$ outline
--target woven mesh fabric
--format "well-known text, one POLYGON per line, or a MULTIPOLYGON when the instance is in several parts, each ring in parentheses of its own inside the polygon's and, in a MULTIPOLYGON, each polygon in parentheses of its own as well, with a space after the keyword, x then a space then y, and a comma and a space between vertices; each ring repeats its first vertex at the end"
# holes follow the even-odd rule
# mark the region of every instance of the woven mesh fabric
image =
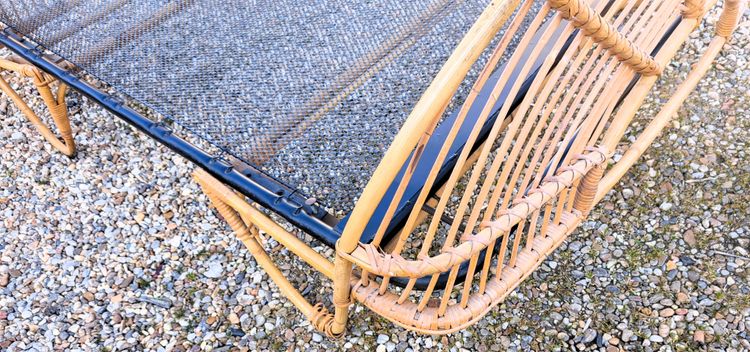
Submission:
POLYGON ((154 1, 112 0, 0 0, 0 21, 75 64, 123 93, 145 104, 232 155, 258 167, 279 180, 319 200, 333 209, 348 211, 420 95, 489 1, 485 0, 441 0, 405 1, 401 0, 237 1, 205 0, 154 1))

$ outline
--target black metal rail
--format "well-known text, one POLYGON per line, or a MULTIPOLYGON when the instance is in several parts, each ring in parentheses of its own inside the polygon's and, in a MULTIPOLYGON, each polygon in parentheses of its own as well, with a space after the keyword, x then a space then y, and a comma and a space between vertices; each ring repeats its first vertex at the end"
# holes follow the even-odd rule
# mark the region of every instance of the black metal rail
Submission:
POLYGON ((322 208, 314 204, 310 204, 306 196, 249 165, 239 170, 223 159, 209 153, 175 134, 168 126, 150 119, 130 108, 114 97, 95 88, 44 57, 43 49, 25 39, 11 28, 6 26, 0 33, 0 43, 21 57, 102 106, 110 112, 205 170, 210 174, 262 206, 275 212, 297 227, 324 243, 333 247, 340 234, 334 231, 335 218, 322 208))

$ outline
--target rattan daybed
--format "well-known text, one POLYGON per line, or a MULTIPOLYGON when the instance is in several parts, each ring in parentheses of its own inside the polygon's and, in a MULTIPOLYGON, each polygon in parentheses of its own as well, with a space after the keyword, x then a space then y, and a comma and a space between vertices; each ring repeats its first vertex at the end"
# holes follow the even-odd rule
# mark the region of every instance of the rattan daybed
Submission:
POLYGON ((76 150, 64 100, 69 86, 196 164, 195 178, 213 204, 279 288, 319 330, 333 337, 344 334, 350 306, 357 301, 404 328, 430 334, 452 333, 477 321, 512 291, 563 242, 649 146, 704 75, 739 21, 744 5, 743 0, 724 0, 720 19, 712 26, 715 35, 686 78, 634 142, 621 141, 637 110, 671 60, 717 0, 509 0, 357 1, 269 2, 82 0, 32 1, 0 0, 1 43, 16 54, 0 61, 1 68, 30 77, 49 110, 54 129, 28 107, 10 84, 0 78, 0 86, 53 146, 70 156, 76 150), (331 302, 309 302, 285 277, 261 244, 260 233, 265 233, 334 282, 331 302), (299 236, 302 231, 335 250, 335 258, 326 258, 299 236), (185 135, 202 140, 199 147, 186 141, 185 135), (624 151, 616 163, 610 158, 617 149, 624 151))

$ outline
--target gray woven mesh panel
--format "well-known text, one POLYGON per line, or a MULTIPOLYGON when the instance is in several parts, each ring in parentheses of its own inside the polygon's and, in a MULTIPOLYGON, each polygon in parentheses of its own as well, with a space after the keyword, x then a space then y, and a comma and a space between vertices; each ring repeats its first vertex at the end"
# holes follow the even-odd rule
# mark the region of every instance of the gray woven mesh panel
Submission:
POLYGON ((269 174, 336 209, 348 211, 421 93, 489 1, 485 0, 425 1, 382 0, 256 1, 184 0, 180 1, 80 0, 0 0, 0 20, 129 96, 149 106, 241 160, 259 166, 269 174))

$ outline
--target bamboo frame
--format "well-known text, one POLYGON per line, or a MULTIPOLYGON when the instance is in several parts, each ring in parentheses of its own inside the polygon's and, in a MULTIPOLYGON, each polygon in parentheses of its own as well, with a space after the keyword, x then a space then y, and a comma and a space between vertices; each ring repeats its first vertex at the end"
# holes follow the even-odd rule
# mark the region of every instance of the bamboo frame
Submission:
MULTIPOLYGON (((562 19, 569 19, 583 34, 577 37, 556 67, 546 58, 523 103, 511 113, 504 107, 500 114, 511 118, 499 119, 488 140, 497 142, 500 130, 505 133, 494 157, 490 155, 494 143, 484 143, 474 155, 464 148, 449 180, 438 190, 439 198, 433 198, 423 190, 398 237, 389 243, 380 243, 391 216, 412 175, 408 170, 399 181, 395 180, 400 164, 416 165, 420 154, 411 152, 425 147, 445 108, 468 71, 515 9, 519 10, 506 31, 515 32, 530 9, 530 0, 521 5, 515 0, 492 2, 473 26, 413 110, 365 188, 336 247, 333 264, 267 218, 262 213, 200 169, 194 175, 215 206, 260 263, 288 297, 318 329, 333 337, 344 334, 350 304, 355 300, 402 327, 425 334, 442 334, 458 331, 476 322, 511 292, 565 240, 658 135, 709 68, 738 23, 744 4, 739 0, 726 0, 714 39, 686 79, 620 160, 607 170, 609 156, 619 142, 636 111, 662 71, 716 0, 684 0, 680 9, 677 0, 661 2, 615 0, 612 7, 601 16, 604 1, 591 5, 582 0, 550 0, 530 26, 530 31, 538 31, 542 42, 549 40, 552 30, 559 29, 562 19), (334 314, 304 300, 275 267, 253 235, 259 227, 334 281, 334 314), (471 175, 441 250, 436 255, 430 252, 441 217, 460 177, 471 175), (385 191, 396 181, 400 184, 372 243, 359 243, 359 238, 385 191), (429 225, 418 255, 412 260, 400 255, 417 225, 423 222, 429 225), (532 165, 563 165, 555 175, 547 175, 543 167, 500 167, 509 160, 529 160, 532 165), (656 56, 645 55, 657 45, 659 33, 666 31, 671 17, 680 21, 656 56), (421 299, 412 296, 415 279, 429 275, 432 279, 421 299), (458 266, 468 261, 469 271, 461 289, 456 289, 458 266), (438 274, 450 273, 446 288, 435 298, 438 274), (390 277, 409 278, 408 284, 398 292, 389 283, 390 277), (638 82, 629 90, 621 107, 615 103, 633 78, 638 82), (540 26, 545 15, 555 9, 561 13, 548 20, 546 30, 540 26), (420 208, 421 203, 434 208, 432 218, 420 208), (478 267, 478 256, 485 251, 484 265, 478 267), (552 153, 551 145, 569 145, 552 153), (555 86, 584 92, 575 95, 555 86), (480 185, 480 171, 488 173, 480 185), (514 186, 528 191, 512 192, 514 186), (491 259, 497 258, 493 274, 491 259), (560 105, 545 105, 547 99, 560 105), (477 207, 486 201, 490 208, 477 207), (499 243, 499 253, 492 253, 499 243), (354 266, 362 270, 355 275, 354 266)), ((478 93, 509 44, 509 35, 500 40, 465 102, 422 190, 430 189, 449 147, 478 93)), ((522 77, 531 65, 520 62, 521 54, 513 54, 506 65, 521 69, 522 77)), ((494 98, 510 74, 504 72, 494 89, 494 98)), ((488 102, 477 125, 485 118, 495 101, 488 102)), ((524 51, 529 40, 522 39, 516 51, 524 51)), ((533 49, 527 61, 532 63, 539 50, 533 49)), ((570 24, 561 33, 573 33, 570 24)), ((519 85, 513 84, 510 97, 519 85)))
POLYGON ((75 156, 76 148, 72 130, 68 116, 68 111, 65 100, 67 85, 59 82, 56 92, 53 93, 51 86, 56 80, 51 76, 45 73, 38 68, 19 59, 11 57, 4 59, 0 59, 0 69, 10 71, 32 79, 48 110, 54 124, 59 132, 59 137, 44 123, 39 115, 31 109, 23 99, 4 78, 0 77, 0 89, 7 94, 14 103, 47 141, 55 148, 69 157, 75 156))
MULTIPOLYGON (((333 263, 325 259, 204 171, 194 173, 209 198, 279 287, 319 330, 330 336, 343 335, 353 299, 398 325, 425 334, 442 334, 458 331, 478 321, 537 268, 573 231, 654 140, 709 68, 736 26, 744 4, 739 0, 726 0, 715 37, 683 83, 621 159, 607 171, 608 157, 620 141, 637 109, 664 68, 716 0, 684 0, 680 9, 677 0, 659 2, 616 0, 605 14, 599 15, 605 2, 591 5, 582 0, 549 0, 529 28, 538 32, 544 43, 565 18, 572 21, 561 33, 572 33, 573 26, 582 30, 556 67, 546 58, 523 103, 511 113, 504 107, 499 114, 513 117, 498 120, 487 140, 496 141, 501 130, 505 135, 494 158, 490 153, 494 143, 484 143, 475 154, 463 150, 449 180, 440 189, 436 200, 423 190, 398 237, 389 243, 379 243, 412 174, 408 171, 402 176, 394 198, 372 243, 359 243, 359 238, 379 202, 404 163, 415 166, 420 154, 411 152, 424 147, 455 91, 471 67, 515 9, 519 10, 506 31, 515 32, 530 9, 530 1, 505 0, 491 3, 463 39, 417 105, 381 161, 355 207, 337 245, 333 263), (255 237, 260 228, 334 281, 333 314, 304 300, 276 268, 255 237), (429 254, 442 215, 460 177, 472 174, 440 252, 429 254), (417 225, 425 221, 429 226, 418 255, 412 260, 400 255, 417 225), (527 160, 534 165, 563 165, 555 175, 546 175, 546 168, 500 167, 509 160, 527 160), (658 34, 666 31, 671 17, 680 19, 669 39, 654 58, 646 54, 658 44, 658 34), (416 279, 427 275, 433 279, 421 298, 411 297, 416 279), (459 264, 469 262, 469 271, 461 289, 455 289, 459 264), (450 273, 448 284, 441 295, 434 297, 437 278, 441 273, 450 273), (388 281, 392 276, 410 279, 401 291, 394 291, 388 281), (615 102, 634 78, 638 81, 625 97, 626 104, 618 107, 615 102), (554 10, 561 12, 547 21, 546 30, 540 26, 545 15, 554 10), (420 208, 421 203, 434 208, 432 219, 420 208), (545 150, 561 143, 569 147, 552 152, 545 150), (583 92, 574 96, 557 85, 583 92), (485 252, 484 264, 478 268, 479 253, 485 252), (515 185, 526 192, 505 191, 515 185), (489 173, 480 185, 480 171, 489 173), (493 250, 499 242, 499 251, 494 258, 493 250), (489 209, 476 206, 487 201, 489 209), (558 108, 543 101, 559 102, 558 108), (494 274, 490 263, 497 258, 494 274), (470 200, 477 189, 477 201, 470 200), (354 266, 362 270, 355 275, 354 266)), ((498 44, 469 94, 422 190, 430 189, 449 147, 477 95, 508 46, 511 37, 506 35, 498 44)), ((521 54, 512 55, 507 65, 525 74, 539 51, 533 48, 526 64, 520 62, 521 54)), ((495 87, 494 99, 510 73, 505 71, 495 87)), ((487 103, 477 126, 486 118, 493 101, 487 103)), ((529 39, 522 39, 516 51, 525 51, 529 39)), ((510 96, 519 87, 513 83, 510 96)), ((469 140, 476 137, 477 127, 469 140)))
POLYGON ((335 337, 343 333, 344 329, 336 323, 332 314, 320 303, 313 305, 289 282, 262 246, 259 231, 267 233, 313 267, 332 280, 335 276, 333 263, 315 251, 283 228, 226 186, 203 170, 198 168, 193 175, 213 205, 234 231, 237 237, 251 253, 257 262, 266 272, 287 298, 308 318, 315 328, 331 337, 335 337))
MULTIPOLYGON (((442 250, 437 256, 428 256, 425 244, 416 259, 410 260, 398 255, 409 234, 414 223, 409 221, 397 245, 387 245, 388 252, 381 252, 377 237, 373 244, 353 243, 362 229, 358 223, 349 223, 337 248, 339 256, 361 268, 364 274, 351 291, 357 300, 398 325, 423 333, 449 333, 463 328, 474 322, 500 301, 532 271, 575 227, 601 198, 603 192, 615 185, 613 181, 632 165, 645 146, 649 144, 708 68, 737 21, 740 4, 736 1, 727 1, 724 13, 718 25, 717 37, 687 80, 654 120, 648 130, 619 163, 605 175, 606 157, 579 170, 580 161, 562 169, 563 173, 540 184, 534 183, 535 191, 516 200, 513 207, 501 209, 500 218, 487 224, 489 210, 484 217, 486 227, 476 234, 464 233, 459 244, 454 247, 451 234, 457 231, 460 216, 456 216, 442 250), (498 264, 497 280, 487 281, 489 259, 484 262, 477 294, 472 295, 471 281, 464 284, 460 300, 454 303, 450 291, 456 280, 455 274, 460 263, 471 262, 467 280, 471 280, 479 251, 486 249, 490 259, 491 244, 502 238, 500 259, 504 257, 509 234, 514 225, 522 229, 529 214, 538 215, 544 209, 543 219, 549 218, 553 208, 557 209, 555 219, 549 224, 542 224, 542 236, 533 236, 531 230, 537 227, 536 218, 532 216, 525 248, 519 247, 521 236, 516 235, 508 267, 498 264), (427 275, 433 275, 432 287, 438 274, 451 272, 448 291, 442 295, 438 305, 430 307, 429 300, 414 302, 407 299, 415 279, 427 275), (388 279, 394 276, 411 278, 409 285, 398 293, 389 290, 388 279), (380 283, 370 280, 369 275, 382 278, 380 283), (560 199, 558 206, 551 206, 555 198, 560 199), (570 177, 561 181, 562 174, 570 177)), ((594 72, 613 72, 614 76, 612 90, 599 97, 605 102, 616 100, 616 94, 623 91, 634 71, 642 75, 637 86, 625 100, 647 93, 658 75, 698 23, 707 6, 701 1, 686 1, 680 14, 683 18, 669 41, 656 57, 648 57, 640 46, 651 48, 657 43, 654 33, 664 30, 673 10, 669 9, 669 3, 636 10, 656 14, 635 40, 614 30, 603 17, 590 15, 598 13, 582 1, 550 1, 551 7, 561 10, 564 18, 571 19, 590 39, 619 60, 623 66, 597 64, 594 72)), ((580 130, 569 130, 564 139, 573 143, 573 150, 580 150, 601 137, 605 142, 597 153, 604 156, 614 149, 610 141, 619 141, 635 109, 630 105, 619 109, 612 122, 587 117, 582 120, 562 119, 582 126, 580 130), (573 132, 591 134, 591 138, 574 138, 573 132)), ((433 124, 425 121, 426 130, 411 131, 412 145, 395 144, 388 150, 401 155, 392 158, 396 165, 407 160, 411 150, 425 144, 433 124)), ((378 195, 393 178, 370 182, 354 212, 366 215, 379 201, 378 195), (368 193, 370 186, 379 188, 368 193)), ((590 115, 601 119, 611 115, 615 108, 612 102, 593 107, 594 95, 590 95, 583 102, 576 97, 575 105, 591 106, 590 115)), ((511 124, 510 130, 520 132, 519 139, 528 134, 532 126, 511 124)), ((604 87, 598 82, 592 85, 590 81, 583 84, 583 91, 600 92, 604 87)), ((552 89, 545 81, 540 81, 542 96, 548 95, 552 89)), ((552 160, 571 162, 577 159, 558 154, 552 160)), ((590 162, 597 158, 590 152, 576 157, 590 162)), ((388 153, 378 169, 392 167, 388 153)), ((468 229, 479 215, 475 206, 469 219, 468 229)), ((486 180, 480 199, 489 195, 489 184, 486 180)), ((486 153, 479 157, 479 170, 488 157, 486 153)), ((643 26, 631 21, 621 29, 643 26)), ((520 151, 514 147, 507 157, 516 157, 520 151)), ((464 200, 459 207, 459 212, 468 207, 469 202, 464 200)), ((493 192, 490 203, 496 202, 500 193, 493 192)), ((423 115, 414 119, 431 120, 435 116, 423 115)), ((422 218, 417 210, 411 217, 415 221, 422 218)), ((498 171, 499 163, 493 163, 490 173, 498 171)), ((424 241, 432 241, 432 227, 424 241)), ((512 185, 519 176, 515 173, 510 179, 512 185)), ((425 99, 437 99, 427 91, 425 99)), ((501 208, 510 200, 506 193, 501 208)), ((539 128, 530 135, 537 135, 544 128, 539 128)), ((408 173, 399 183, 408 182, 408 173)), ((442 106, 440 102, 432 101, 433 106, 442 106)), ((472 178, 469 185, 477 182, 478 178, 472 178)), ((526 176, 521 184, 529 184, 526 176)), ((540 112, 535 105, 533 114, 540 112)), ((428 289, 424 297, 433 293, 428 289)))

